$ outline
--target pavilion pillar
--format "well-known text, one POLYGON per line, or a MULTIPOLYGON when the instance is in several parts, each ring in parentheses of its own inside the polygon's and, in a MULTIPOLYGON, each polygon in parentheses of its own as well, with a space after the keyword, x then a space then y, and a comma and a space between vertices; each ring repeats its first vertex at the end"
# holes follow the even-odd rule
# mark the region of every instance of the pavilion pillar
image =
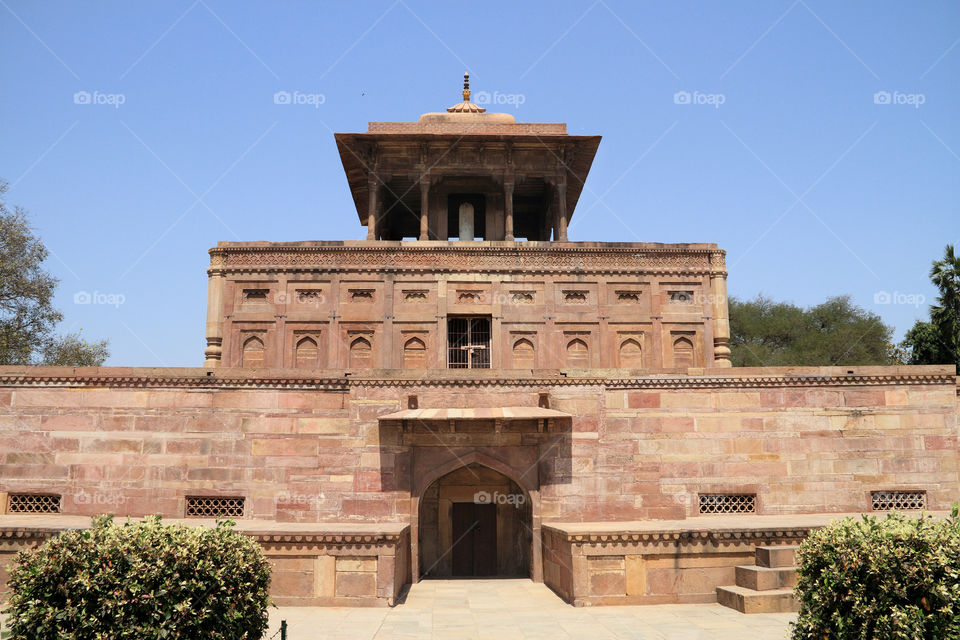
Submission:
POLYGON ((208 300, 206 324, 206 339, 207 345, 204 352, 205 358, 204 366, 211 368, 221 366, 222 362, 223 320, 224 315, 223 304, 225 282, 226 278, 223 269, 225 258, 224 254, 212 254, 211 259, 211 264, 208 270, 208 300))
POLYGON ((379 181, 375 175, 371 174, 368 179, 368 200, 367 241, 378 240, 377 218, 378 210, 379 181))
POLYGON ((515 241, 514 232, 513 205, 513 195, 514 183, 509 181, 504 183, 504 199, 505 221, 505 241, 515 241))
POLYGON ((727 273, 725 266, 725 251, 715 251, 710 253, 710 285, 712 301, 713 328, 713 365, 717 367, 731 367, 731 351, 729 347, 730 335, 727 289, 726 281, 727 273))
POLYGON ((423 175, 420 180, 421 205, 420 218, 420 231, 419 240, 424 241, 429 240, 429 202, 430 180, 429 175, 423 175))
POLYGON ((566 198, 566 183, 564 179, 557 182, 555 189, 556 190, 557 218, 555 240, 562 242, 567 242, 567 221, 566 198))

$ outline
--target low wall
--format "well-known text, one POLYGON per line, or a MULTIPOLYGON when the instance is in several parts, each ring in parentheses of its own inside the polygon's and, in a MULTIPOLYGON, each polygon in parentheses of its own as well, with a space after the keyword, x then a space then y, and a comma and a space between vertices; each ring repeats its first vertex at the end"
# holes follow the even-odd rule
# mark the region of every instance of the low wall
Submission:
MULTIPOLYGON (((327 525, 277 527, 275 523, 250 521, 239 524, 238 530, 260 542, 272 567, 270 595, 279 606, 393 606, 410 575, 409 552, 409 526, 396 524, 376 525, 359 525, 339 527, 327 525)), ((90 523, 87 518, 32 516, 0 516, 0 600, 5 592, 9 565, 18 551, 40 544, 64 529, 82 528, 90 523)), ((211 521, 188 521, 190 525, 213 526, 211 521)))
MULTIPOLYGON (((735 584, 735 566, 754 564, 756 546, 797 545, 814 530, 842 517, 861 518, 861 513, 791 516, 703 516, 681 521, 604 523, 555 523, 543 526, 545 583, 566 601, 577 606, 622 605, 717 602, 716 587, 735 584)), ((936 512, 934 516, 945 517, 947 512, 936 512)))

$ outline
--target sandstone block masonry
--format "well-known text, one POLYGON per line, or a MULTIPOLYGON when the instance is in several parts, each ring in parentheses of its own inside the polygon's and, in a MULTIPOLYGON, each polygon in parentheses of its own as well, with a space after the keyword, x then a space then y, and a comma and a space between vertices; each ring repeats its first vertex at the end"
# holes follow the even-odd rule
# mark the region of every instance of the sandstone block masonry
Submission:
MULTIPOLYGON (((271 522, 278 534, 314 523, 344 528, 369 523, 411 527, 403 552, 415 568, 419 554, 420 499, 439 477, 470 464, 496 470, 529 499, 530 575, 536 579, 557 568, 540 550, 571 543, 562 533, 570 523, 620 523, 695 518, 704 523, 702 495, 753 495, 752 513, 763 517, 871 511, 875 492, 921 493, 927 510, 946 510, 958 498, 957 380, 948 367, 886 367, 687 370, 624 378, 604 371, 577 377, 550 370, 520 374, 448 371, 412 376, 396 371, 372 371, 360 376, 332 369, 309 377, 303 371, 220 369, 73 369, 0 367, 0 499, 9 512, 13 496, 57 495, 60 517, 111 513, 188 518, 193 498, 241 498, 240 521, 271 522), (533 413, 485 419, 484 408, 549 406, 547 419, 533 413), (445 410, 440 419, 382 419, 412 406, 445 410)), ((630 591, 664 597, 683 591, 658 584, 655 571, 646 583, 637 582, 638 559, 616 560, 583 560, 601 574, 621 575, 630 591)), ((361 594, 373 589, 371 556, 360 552, 330 565, 343 574, 342 589, 361 594)), ((318 573, 278 581, 279 594, 314 602, 318 573)), ((719 569, 688 588, 690 597, 705 597, 728 577, 719 569)), ((400 583, 420 576, 402 565, 400 583)), ((602 575, 593 580, 600 591, 620 588, 605 583, 602 575)), ((282 560, 295 577, 302 561, 282 560)), ((377 594, 394 588, 381 580, 377 594)))

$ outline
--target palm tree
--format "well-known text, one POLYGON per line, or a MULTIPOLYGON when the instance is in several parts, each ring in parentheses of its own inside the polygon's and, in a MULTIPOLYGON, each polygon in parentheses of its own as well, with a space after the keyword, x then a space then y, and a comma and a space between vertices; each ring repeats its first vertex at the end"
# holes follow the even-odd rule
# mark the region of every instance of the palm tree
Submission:
POLYGON ((937 331, 939 339, 946 351, 948 356, 955 364, 960 365, 960 257, 955 253, 953 245, 946 245, 943 259, 934 262, 931 269, 930 278, 940 291, 936 304, 931 309, 931 320, 937 331))

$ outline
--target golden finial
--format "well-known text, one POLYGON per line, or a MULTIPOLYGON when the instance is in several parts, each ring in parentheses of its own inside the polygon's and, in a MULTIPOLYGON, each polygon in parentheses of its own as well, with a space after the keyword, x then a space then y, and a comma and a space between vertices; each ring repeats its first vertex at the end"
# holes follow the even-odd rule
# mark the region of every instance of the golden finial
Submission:
POLYGON ((464 85, 462 94, 464 102, 469 102, 471 92, 469 88, 469 72, 465 70, 464 77, 464 85))

